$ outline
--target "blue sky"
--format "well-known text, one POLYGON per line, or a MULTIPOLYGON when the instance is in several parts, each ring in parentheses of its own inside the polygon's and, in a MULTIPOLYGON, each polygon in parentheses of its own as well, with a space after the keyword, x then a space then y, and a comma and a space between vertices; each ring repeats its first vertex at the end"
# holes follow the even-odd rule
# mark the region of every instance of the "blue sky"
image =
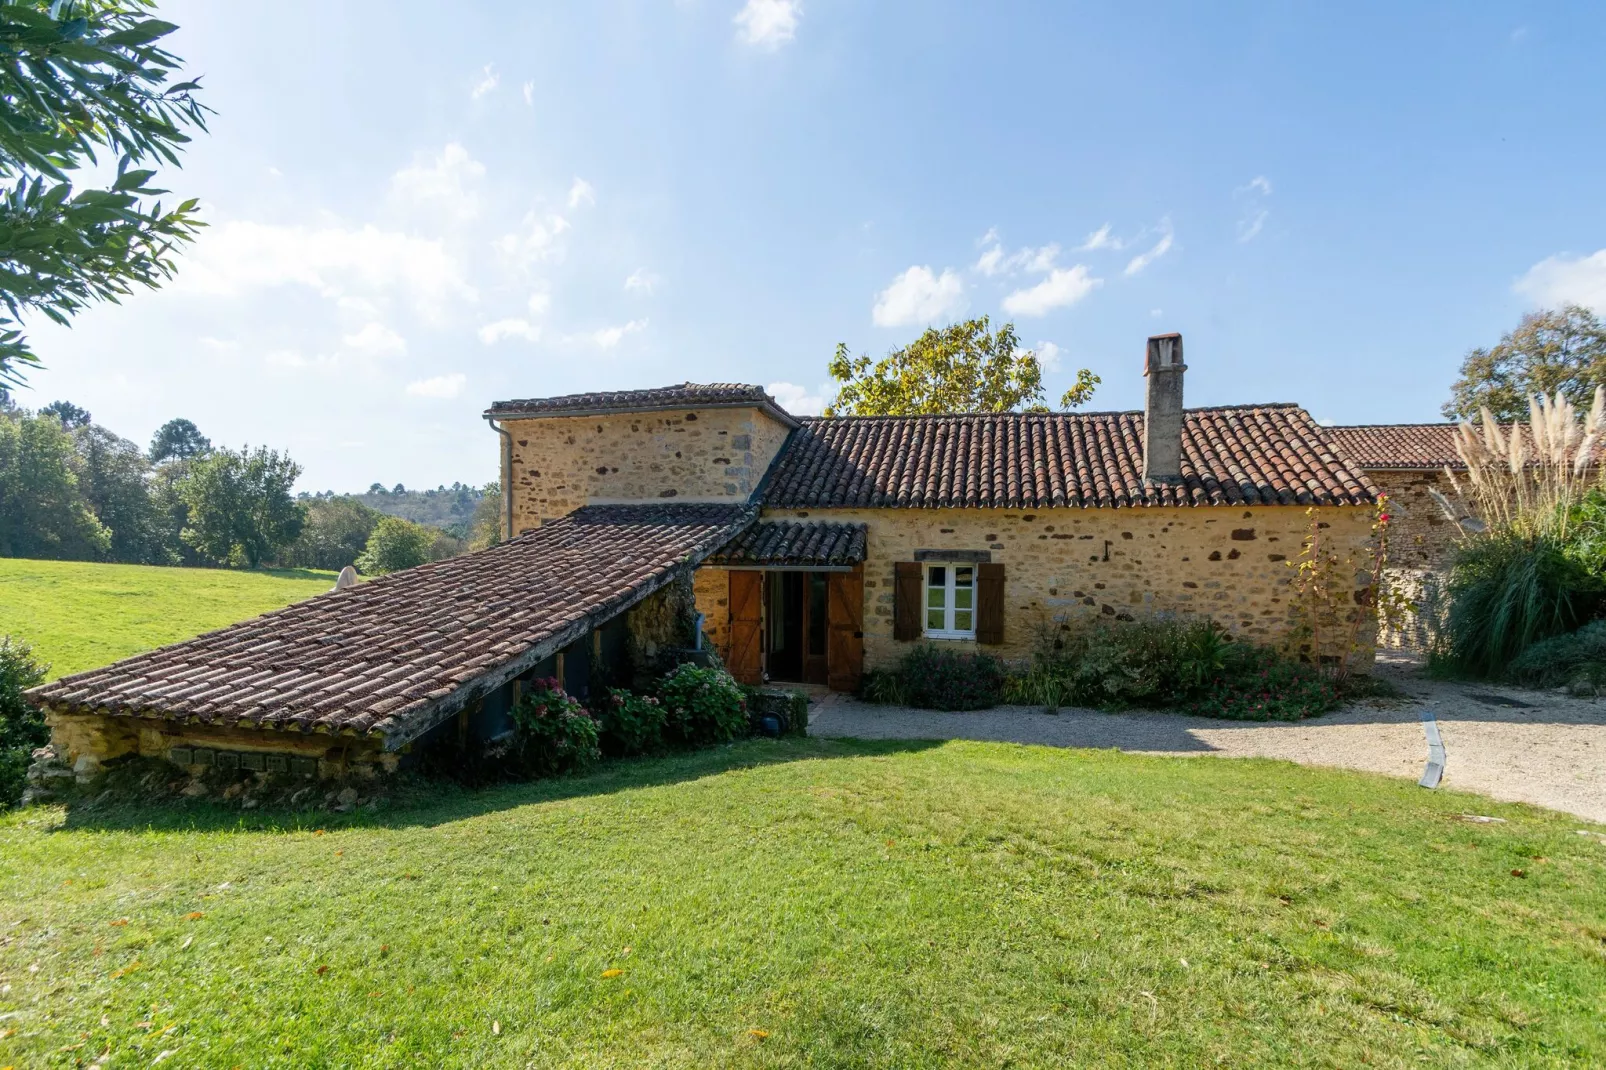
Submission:
POLYGON ((1605 4, 863 4, 837 0, 598 0, 590 4, 213 2, 165 3, 175 42, 218 115, 165 187, 201 198, 210 227, 167 289, 84 314, 70 330, 33 326, 45 361, 23 403, 69 398, 141 443, 167 418, 187 415, 218 442, 286 447, 305 467, 304 490, 493 479, 497 440, 478 415, 492 400, 694 380, 763 382, 799 411, 817 411, 836 342, 879 356, 931 323, 986 313, 1048 357, 1051 399, 1086 365, 1104 378, 1091 409, 1140 407, 1142 339, 1153 332, 1183 331, 1189 363, 1188 404, 1298 400, 1319 418, 1346 423, 1433 420, 1467 348, 1493 342, 1529 308, 1571 300, 1606 309, 1606 69, 1598 60, 1605 4))

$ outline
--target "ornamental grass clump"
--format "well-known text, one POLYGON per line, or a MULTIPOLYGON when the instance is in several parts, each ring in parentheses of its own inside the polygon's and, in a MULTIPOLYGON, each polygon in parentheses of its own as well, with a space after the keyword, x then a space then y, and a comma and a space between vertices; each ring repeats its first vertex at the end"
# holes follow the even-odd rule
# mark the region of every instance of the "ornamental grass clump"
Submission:
POLYGON ((1606 512, 1599 489, 1591 486, 1591 466, 1606 423, 1606 393, 1598 387, 1590 411, 1580 417, 1564 396, 1531 398, 1529 424, 1503 429, 1486 408, 1479 426, 1463 423, 1457 431, 1456 449, 1467 470, 1465 487, 1448 468, 1446 473, 1457 500, 1435 493, 1439 506, 1463 534, 1446 586, 1447 604, 1430 624, 1430 665, 1441 674, 1499 678, 1533 643, 1577 629, 1598 612, 1606 586, 1606 512))

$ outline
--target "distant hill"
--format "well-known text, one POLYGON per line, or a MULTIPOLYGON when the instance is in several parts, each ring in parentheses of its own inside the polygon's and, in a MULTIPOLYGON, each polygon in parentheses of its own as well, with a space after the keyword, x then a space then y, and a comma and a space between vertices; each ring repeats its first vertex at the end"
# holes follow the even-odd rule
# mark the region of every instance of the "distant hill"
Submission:
POLYGON ((486 488, 457 483, 426 490, 410 490, 401 485, 388 489, 375 482, 366 492, 341 495, 329 490, 313 496, 318 498, 349 497, 381 513, 441 529, 459 538, 466 538, 477 506, 486 495, 486 488))

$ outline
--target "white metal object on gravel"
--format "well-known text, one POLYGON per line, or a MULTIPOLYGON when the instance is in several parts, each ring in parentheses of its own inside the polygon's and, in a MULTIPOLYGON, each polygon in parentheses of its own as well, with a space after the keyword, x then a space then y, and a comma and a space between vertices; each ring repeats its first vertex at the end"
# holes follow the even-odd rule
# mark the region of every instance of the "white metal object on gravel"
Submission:
POLYGON ((1418 785, 1431 789, 1437 788, 1443 776, 1447 757, 1438 725, 1431 706, 1424 705, 1420 711, 1428 745, 1428 760, 1418 785))

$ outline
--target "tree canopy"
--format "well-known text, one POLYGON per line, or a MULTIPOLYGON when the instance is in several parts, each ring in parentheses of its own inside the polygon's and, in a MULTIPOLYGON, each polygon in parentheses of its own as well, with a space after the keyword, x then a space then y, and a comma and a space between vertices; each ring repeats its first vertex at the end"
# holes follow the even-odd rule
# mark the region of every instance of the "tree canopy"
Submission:
POLYGON ((184 541, 209 560, 257 569, 277 548, 295 541, 305 521, 305 509, 291 497, 291 490, 302 469, 290 457, 260 446, 254 451, 248 447, 239 451, 220 449, 189 462, 189 472, 178 491, 188 509, 188 521, 183 533, 184 541))
POLYGON ((39 364, 22 331, 23 316, 34 310, 64 325, 88 303, 117 300, 136 284, 154 287, 172 275, 174 246, 192 240, 199 226, 194 198, 168 210, 155 198, 167 192, 150 186, 156 168, 139 165, 178 164, 178 154, 195 128, 204 130, 206 109, 197 99, 198 81, 170 83, 182 62, 157 43, 177 28, 152 16, 153 0, 24 0, 0 4, 0 185, 0 381, 20 382, 25 367, 39 364), (73 189, 72 173, 104 161, 116 168, 103 188, 73 189))
POLYGON ((153 464, 172 459, 186 460, 209 452, 211 445, 210 440, 203 435, 192 421, 184 418, 175 418, 162 425, 153 436, 148 452, 149 459, 153 464))
POLYGON ((93 420, 89 411, 69 401, 58 400, 40 408, 39 414, 52 416, 58 419, 64 428, 76 428, 89 426, 93 420))
MULTIPOLYGON (((1021 348, 1011 322, 992 332, 987 316, 939 328, 928 328, 919 338, 876 362, 866 355, 852 356, 846 343, 840 343, 827 369, 839 386, 837 396, 826 412, 827 416, 913 415, 950 413, 1047 411, 1040 363, 1033 351, 1021 348)), ((1076 384, 1061 397, 1060 407, 1068 410, 1088 401, 1100 379, 1086 368, 1078 371, 1076 384)))
POLYGON ((1474 420, 1485 405, 1499 421, 1526 420, 1529 414, 1529 398, 1537 394, 1552 396, 1559 392, 1584 409, 1589 408, 1596 385, 1606 385, 1606 323, 1585 307, 1571 306, 1528 314, 1514 330, 1507 332, 1495 346, 1471 350, 1462 361, 1461 376, 1451 387, 1451 399, 1441 408, 1447 419, 1474 420))

